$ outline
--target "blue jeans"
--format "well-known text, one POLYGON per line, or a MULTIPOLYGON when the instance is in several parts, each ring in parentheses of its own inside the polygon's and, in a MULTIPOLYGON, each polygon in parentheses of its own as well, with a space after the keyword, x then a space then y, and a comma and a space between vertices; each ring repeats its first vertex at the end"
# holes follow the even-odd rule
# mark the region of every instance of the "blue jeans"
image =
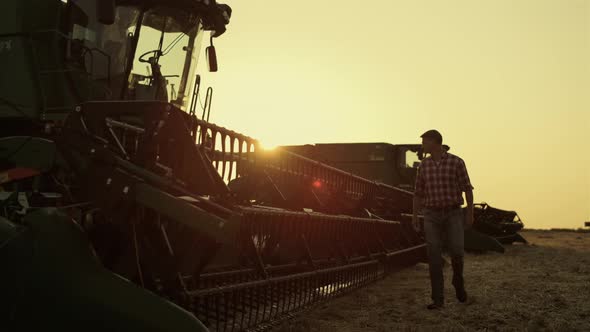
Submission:
POLYGON ((430 281, 431 279, 432 299, 435 303, 444 303, 444 285, 442 251, 445 246, 451 256, 453 272, 453 286, 457 289, 464 290, 463 269, 464 245, 464 214, 461 208, 452 209, 447 211, 441 211, 425 208, 424 211, 424 228, 428 252, 430 281))

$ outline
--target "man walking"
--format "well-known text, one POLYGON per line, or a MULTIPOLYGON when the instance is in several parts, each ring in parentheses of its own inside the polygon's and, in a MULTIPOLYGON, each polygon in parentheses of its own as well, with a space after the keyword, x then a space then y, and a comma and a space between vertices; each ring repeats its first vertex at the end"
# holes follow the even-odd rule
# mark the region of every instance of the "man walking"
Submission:
POLYGON ((464 239, 464 225, 469 228, 473 223, 473 198, 472 187, 464 161, 460 158, 445 151, 442 144, 442 136, 437 130, 430 130, 421 135, 423 152, 430 153, 429 157, 423 159, 417 172, 413 204, 413 219, 414 225, 418 224, 417 214, 423 207, 424 221, 424 229, 428 251, 429 269, 433 303, 427 306, 428 309, 441 309, 444 305, 444 280, 442 266, 442 250, 445 243, 451 257, 453 273, 452 283, 455 289, 457 299, 461 302, 467 301, 467 293, 464 286, 463 273, 464 239), (467 203, 466 216, 463 212, 463 191, 465 193, 467 203))

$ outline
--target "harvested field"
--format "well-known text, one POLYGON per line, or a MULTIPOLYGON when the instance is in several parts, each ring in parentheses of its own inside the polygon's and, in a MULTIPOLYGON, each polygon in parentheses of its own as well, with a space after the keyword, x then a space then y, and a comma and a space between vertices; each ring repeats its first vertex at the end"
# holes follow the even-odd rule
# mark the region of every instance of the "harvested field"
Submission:
POLYGON ((467 304, 457 303, 450 281, 451 272, 450 265, 445 269, 446 305, 442 311, 428 311, 424 306, 430 302, 430 289, 427 264, 421 264, 391 275, 376 283, 310 309, 278 327, 275 331, 289 332, 300 331, 521 331, 590 331, 590 233, 555 231, 524 231, 523 236, 529 241, 529 245, 519 245, 507 246, 507 253, 467 254, 465 271, 466 283, 470 298, 467 304))

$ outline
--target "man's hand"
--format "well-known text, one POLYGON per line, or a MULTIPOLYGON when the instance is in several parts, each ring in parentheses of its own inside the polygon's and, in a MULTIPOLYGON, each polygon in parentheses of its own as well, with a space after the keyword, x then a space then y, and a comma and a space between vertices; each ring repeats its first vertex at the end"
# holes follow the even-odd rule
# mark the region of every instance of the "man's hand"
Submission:
POLYGON ((412 224, 415 230, 418 232, 421 230, 419 219, 417 215, 414 212, 412 220, 412 224))
POLYGON ((465 220, 465 228, 468 229, 472 227, 474 222, 474 212, 473 207, 467 207, 466 211, 465 220))
POLYGON ((420 228, 421 229, 418 217, 418 213, 421 209, 421 203, 422 205, 421 198, 418 196, 414 195, 413 200, 413 211, 412 224, 414 228, 417 232, 420 232, 420 228))

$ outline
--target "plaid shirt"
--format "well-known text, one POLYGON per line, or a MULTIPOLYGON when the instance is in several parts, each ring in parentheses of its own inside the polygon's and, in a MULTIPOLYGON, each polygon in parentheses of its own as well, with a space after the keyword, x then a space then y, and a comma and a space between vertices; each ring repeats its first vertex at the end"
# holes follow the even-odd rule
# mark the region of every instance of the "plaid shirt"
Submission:
POLYGON ((457 156, 445 152, 438 163, 431 157, 427 157, 421 162, 417 173, 415 187, 415 195, 424 199, 423 203, 426 208, 437 208, 463 204, 463 199, 462 192, 473 190, 464 161, 457 156))

